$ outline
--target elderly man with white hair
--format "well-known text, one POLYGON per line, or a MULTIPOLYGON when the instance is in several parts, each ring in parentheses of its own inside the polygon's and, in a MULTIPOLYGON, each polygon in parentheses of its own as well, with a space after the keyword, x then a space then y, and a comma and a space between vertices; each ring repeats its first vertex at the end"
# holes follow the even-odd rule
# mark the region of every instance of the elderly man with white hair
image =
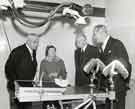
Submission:
MULTIPOLYGON (((125 102, 126 92, 128 88, 128 85, 131 73, 131 63, 130 65, 128 54, 126 49, 123 43, 119 40, 112 37, 109 33, 106 26, 104 25, 99 24, 94 27, 93 34, 93 40, 95 44, 99 49, 100 53, 100 57, 99 58, 106 66, 115 63, 116 67, 115 68, 115 72, 119 73, 113 77, 114 81, 114 87, 116 94, 116 98, 113 105, 114 109, 125 109, 125 102), (123 67, 126 70, 128 71, 123 71, 123 67)), ((106 100, 106 108, 104 109, 110 109, 110 100, 106 100)), ((102 84, 106 86, 106 88, 109 88, 108 82, 104 82, 103 81, 107 81, 106 80, 101 81, 104 83, 102 84)), ((105 72, 104 74, 104 76, 107 76, 105 72)), ((105 70, 103 71, 104 73, 105 71, 105 70)))
POLYGON ((15 81, 17 80, 21 80, 25 81, 29 80, 33 80, 36 72, 37 67, 36 52, 39 42, 39 36, 36 36, 38 35, 31 33, 33 34, 28 34, 26 43, 17 47, 12 50, 5 65, 5 74, 7 78, 7 88, 9 93, 10 99, 10 105, 11 109, 30 109, 31 105, 31 103, 20 103, 16 100, 14 95, 15 91, 15 81))

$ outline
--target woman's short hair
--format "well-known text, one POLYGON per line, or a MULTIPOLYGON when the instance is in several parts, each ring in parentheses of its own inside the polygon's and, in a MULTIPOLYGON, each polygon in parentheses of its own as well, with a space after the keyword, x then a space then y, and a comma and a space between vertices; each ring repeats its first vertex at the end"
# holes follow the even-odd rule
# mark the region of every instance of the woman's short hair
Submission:
POLYGON ((45 56, 48 56, 48 52, 50 48, 54 48, 56 52, 56 47, 53 45, 49 45, 46 47, 45 56))

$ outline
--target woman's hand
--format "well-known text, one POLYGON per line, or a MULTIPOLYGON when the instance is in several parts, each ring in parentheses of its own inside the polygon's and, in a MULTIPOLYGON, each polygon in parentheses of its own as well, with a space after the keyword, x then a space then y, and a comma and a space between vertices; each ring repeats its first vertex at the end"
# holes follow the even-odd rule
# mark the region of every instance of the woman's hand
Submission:
POLYGON ((63 77, 61 76, 59 76, 58 79, 63 80, 63 77))
POLYGON ((58 77, 58 73, 56 72, 51 73, 49 74, 49 78, 57 78, 58 77))

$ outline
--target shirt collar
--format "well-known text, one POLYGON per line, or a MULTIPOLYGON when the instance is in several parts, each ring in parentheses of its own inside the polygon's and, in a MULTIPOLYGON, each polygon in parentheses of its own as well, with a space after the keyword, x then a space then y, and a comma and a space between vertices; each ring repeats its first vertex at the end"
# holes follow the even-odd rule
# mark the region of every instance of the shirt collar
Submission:
POLYGON ((110 35, 108 35, 104 42, 102 46, 102 50, 104 51, 105 49, 107 44, 110 37, 110 35))
POLYGON ((30 53, 32 57, 32 53, 33 51, 32 50, 28 45, 27 43, 26 46, 27 47, 29 52, 30 52, 30 53))
POLYGON ((82 49, 81 51, 85 52, 85 51, 87 47, 87 43, 82 49))

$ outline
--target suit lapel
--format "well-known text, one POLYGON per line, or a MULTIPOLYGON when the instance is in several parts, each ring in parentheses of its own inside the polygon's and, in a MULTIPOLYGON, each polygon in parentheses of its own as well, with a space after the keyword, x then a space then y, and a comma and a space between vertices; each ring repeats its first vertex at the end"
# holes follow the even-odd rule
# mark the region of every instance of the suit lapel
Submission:
POLYGON ((31 61, 32 63, 32 57, 29 50, 28 49, 26 45, 27 44, 24 44, 25 48, 26 54, 29 58, 31 61))
POLYGON ((111 49, 112 37, 110 37, 104 50, 104 54, 106 54, 111 53, 111 49))
POLYGON ((83 51, 84 57, 86 53, 87 54, 89 46, 88 44, 85 49, 85 51, 83 51))

